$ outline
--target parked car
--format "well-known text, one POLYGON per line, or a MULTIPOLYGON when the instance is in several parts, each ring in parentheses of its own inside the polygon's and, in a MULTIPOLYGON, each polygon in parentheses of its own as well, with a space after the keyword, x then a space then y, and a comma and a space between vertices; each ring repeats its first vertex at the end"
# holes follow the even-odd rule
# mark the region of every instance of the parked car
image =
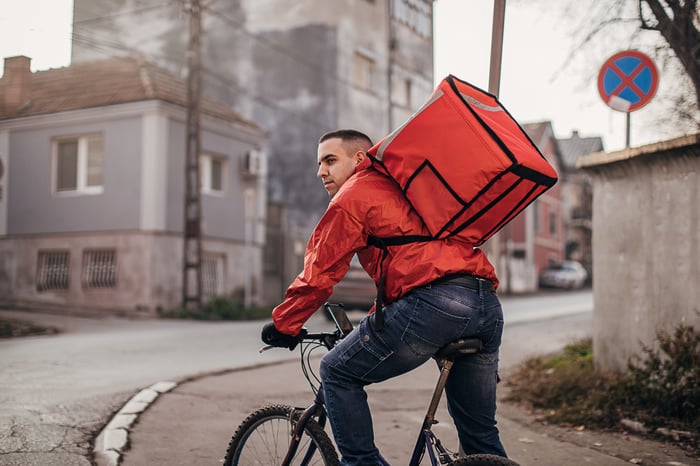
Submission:
POLYGON ((581 263, 574 261, 563 261, 562 263, 549 266, 542 270, 539 277, 539 286, 545 288, 553 288, 576 289, 583 287, 586 282, 588 274, 586 270, 581 263))
POLYGON ((368 311, 373 306, 377 291, 373 281, 361 266, 356 255, 354 255, 348 271, 343 279, 334 287, 333 295, 329 298, 329 302, 342 303, 347 311, 356 310, 368 311))

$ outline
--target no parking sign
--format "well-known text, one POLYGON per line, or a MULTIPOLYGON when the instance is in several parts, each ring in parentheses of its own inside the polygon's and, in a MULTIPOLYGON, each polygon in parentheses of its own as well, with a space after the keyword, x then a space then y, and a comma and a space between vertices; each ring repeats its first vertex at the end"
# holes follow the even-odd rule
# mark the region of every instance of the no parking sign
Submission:
POLYGON ((646 55, 634 49, 617 53, 609 58, 602 66, 598 76, 598 90, 601 97, 606 104, 615 110, 628 113, 636 110, 647 104, 655 94, 658 84, 658 73, 653 61, 646 55))

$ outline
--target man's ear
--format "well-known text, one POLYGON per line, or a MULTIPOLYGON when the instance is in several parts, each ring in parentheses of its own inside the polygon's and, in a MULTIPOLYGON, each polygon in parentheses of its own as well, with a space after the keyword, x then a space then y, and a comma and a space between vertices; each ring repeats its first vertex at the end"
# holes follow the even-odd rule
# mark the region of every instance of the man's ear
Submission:
POLYGON ((359 151, 355 153, 355 157, 356 165, 358 165, 365 159, 366 155, 364 151, 359 151))

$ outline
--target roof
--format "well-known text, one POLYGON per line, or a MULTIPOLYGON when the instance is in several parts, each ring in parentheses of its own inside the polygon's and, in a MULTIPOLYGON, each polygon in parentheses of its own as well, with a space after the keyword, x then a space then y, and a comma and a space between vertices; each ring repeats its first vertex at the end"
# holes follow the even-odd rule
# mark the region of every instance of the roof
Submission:
POLYGON ((673 151, 683 152, 691 156, 696 157, 700 155, 700 133, 693 133, 667 140, 636 147, 629 147, 621 150, 608 153, 604 152, 595 153, 581 157, 577 163, 577 168, 588 169, 598 169, 606 166, 625 162, 636 158, 649 157, 666 156, 673 151))
MULTIPOLYGON (((136 57, 121 57, 102 60, 77 63, 66 67, 31 73, 31 87, 28 94, 28 100, 20 105, 16 111, 10 111, 5 107, 0 106, 0 120, 47 114, 149 100, 159 100, 183 107, 187 106, 187 89, 185 81, 152 63, 136 57)), ((234 123, 240 124, 260 132, 264 131, 256 124, 243 118, 224 103, 202 96, 201 112, 234 123)), ((5 74, 0 81, 0 96, 6 91, 9 79, 5 79, 8 73, 6 67, 5 74)))
POLYGON ((576 167, 576 163, 579 157, 585 155, 600 152, 604 150, 603 142, 601 137, 580 137, 578 131, 573 131, 571 138, 562 139, 560 138, 557 140, 560 150, 564 167, 569 170, 574 170, 576 167))
POLYGON ((543 147, 546 143, 546 137, 553 137, 553 133, 550 121, 544 121, 542 122, 525 123, 521 125, 524 130, 537 147, 539 148, 543 147))

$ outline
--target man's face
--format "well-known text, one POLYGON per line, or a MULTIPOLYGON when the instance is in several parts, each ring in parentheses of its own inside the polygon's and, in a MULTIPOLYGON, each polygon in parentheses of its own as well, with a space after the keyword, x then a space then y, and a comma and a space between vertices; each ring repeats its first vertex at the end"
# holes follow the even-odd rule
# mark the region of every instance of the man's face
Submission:
POLYGON ((322 180, 324 187, 332 198, 353 173, 356 167, 362 160, 365 155, 361 152, 353 152, 344 147, 343 142, 340 138, 334 138, 323 141, 318 147, 318 169, 317 176, 322 180))

